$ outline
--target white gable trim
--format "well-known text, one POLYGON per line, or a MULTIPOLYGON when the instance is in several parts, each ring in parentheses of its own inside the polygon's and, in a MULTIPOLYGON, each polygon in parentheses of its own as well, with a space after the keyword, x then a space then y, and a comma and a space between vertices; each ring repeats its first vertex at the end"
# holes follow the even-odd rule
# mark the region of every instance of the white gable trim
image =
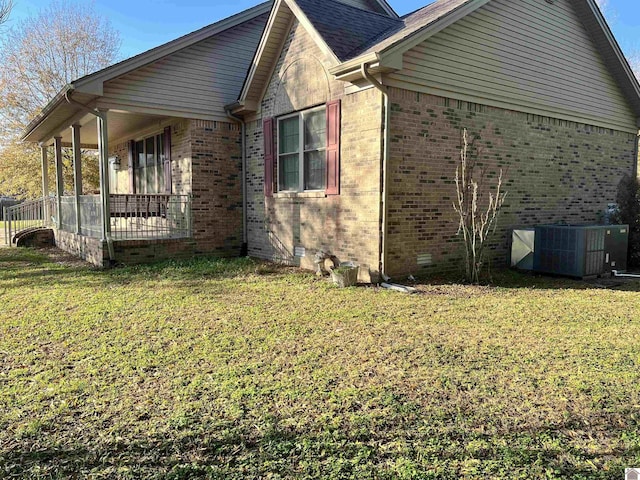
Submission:
POLYGON ((389 4, 386 0, 376 0, 377 2, 380 6, 390 17, 395 18, 400 18, 397 14, 389 4))
MULTIPOLYGON (((273 48, 276 43, 272 38, 274 25, 279 16, 284 15, 284 9, 287 9, 292 15, 299 22, 330 61, 335 66, 339 65, 339 59, 327 44, 303 12, 293 0, 276 0, 272 10, 262 37, 248 73, 237 104, 249 109, 249 103, 257 99, 248 97, 254 85, 254 80, 257 72, 263 63, 266 50, 269 45, 273 48)), ((278 52, 272 60, 273 64, 269 66, 270 77, 272 75, 278 58, 281 52, 286 35, 284 39, 277 39, 278 52)), ((261 94, 257 101, 263 96, 266 85, 263 85, 260 89, 261 94)), ((289 24, 288 33, 293 25, 289 19, 289 24)))

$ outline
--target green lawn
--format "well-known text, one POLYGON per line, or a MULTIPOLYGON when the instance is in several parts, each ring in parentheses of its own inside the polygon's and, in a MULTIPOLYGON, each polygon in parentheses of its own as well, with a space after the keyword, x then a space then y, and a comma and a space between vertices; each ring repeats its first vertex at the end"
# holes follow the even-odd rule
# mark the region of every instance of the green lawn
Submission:
POLYGON ((507 273, 495 280, 501 287, 471 287, 444 284, 420 286, 420 294, 411 296, 365 287, 338 289, 311 275, 288 269, 276 269, 247 260, 227 261, 206 260, 106 271, 56 263, 36 251, 1 249, 0 262, 0 478, 274 478, 506 478, 624 478, 623 467, 640 466, 640 284, 630 284, 609 291, 566 280, 547 280, 507 273))

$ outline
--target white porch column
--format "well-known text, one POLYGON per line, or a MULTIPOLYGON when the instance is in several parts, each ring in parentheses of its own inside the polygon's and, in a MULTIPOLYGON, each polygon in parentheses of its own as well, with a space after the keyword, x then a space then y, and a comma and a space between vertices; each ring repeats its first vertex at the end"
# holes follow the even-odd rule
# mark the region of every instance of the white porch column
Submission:
POLYGON ((81 210, 80 197, 82 194, 82 168, 81 153, 80 130, 80 125, 75 123, 72 127, 72 141, 73 159, 74 181, 74 194, 76 218, 76 234, 81 234, 81 210))
POLYGON ((49 195, 49 186, 48 163, 48 157, 47 146, 43 144, 40 144, 41 152, 42 181, 43 205, 43 214, 46 226, 48 221, 50 220, 49 203, 48 199, 49 195))
POLYGON ((100 176, 100 191, 102 211, 102 221, 103 225, 102 234, 102 240, 106 241, 110 239, 111 226, 110 221, 110 199, 108 149, 107 110, 100 109, 97 117, 98 137, 99 160, 100 176))
POLYGON ((62 203, 61 199, 64 194, 63 168, 62 155, 62 137, 54 137, 55 166, 56 168, 56 184, 57 206, 57 228, 61 230, 62 222, 62 203))

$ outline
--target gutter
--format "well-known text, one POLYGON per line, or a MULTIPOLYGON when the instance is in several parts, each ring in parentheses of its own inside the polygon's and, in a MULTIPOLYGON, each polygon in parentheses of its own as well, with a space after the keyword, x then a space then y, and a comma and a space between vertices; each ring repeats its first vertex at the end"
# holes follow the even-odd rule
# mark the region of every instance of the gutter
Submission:
POLYGON ((380 274, 383 280, 387 280, 387 248, 388 230, 387 226, 388 222, 388 171, 389 143, 390 133, 389 129, 390 121, 389 95, 387 87, 381 84, 368 70, 370 64, 366 62, 361 64, 360 71, 363 77, 382 93, 384 101, 383 143, 382 162, 382 166, 380 214, 380 239, 379 268, 380 274))
POLYGON ((101 167, 100 172, 100 189, 102 193, 102 207, 103 235, 108 247, 109 261, 115 261, 115 255, 113 241, 110 230, 110 219, 109 215, 110 209, 110 196, 108 180, 108 153, 107 149, 108 141, 108 136, 106 128, 106 113, 96 109, 92 109, 83 104, 72 99, 74 89, 72 85, 65 91, 64 97, 68 103, 76 106, 100 119, 101 123, 99 130, 98 142, 100 146, 100 163, 101 167))
POLYGON ((75 88, 72 84, 68 84, 60 91, 56 95, 26 127, 21 137, 21 141, 26 141, 27 138, 40 124, 52 111, 65 101, 67 94, 75 88))
POLYGON ((228 117, 234 121, 240 123, 241 127, 241 144, 242 166, 241 170, 242 172, 242 210, 243 232, 243 241, 241 249, 241 256, 247 256, 248 252, 248 235, 247 230, 248 226, 247 213, 248 210, 247 205, 246 166, 246 123, 244 119, 235 115, 231 112, 231 108, 225 108, 228 117))

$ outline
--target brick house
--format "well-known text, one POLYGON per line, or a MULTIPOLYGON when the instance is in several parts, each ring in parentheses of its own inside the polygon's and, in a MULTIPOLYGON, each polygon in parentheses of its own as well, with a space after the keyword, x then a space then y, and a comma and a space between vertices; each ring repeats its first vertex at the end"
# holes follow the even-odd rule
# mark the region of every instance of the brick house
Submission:
MULTIPOLYGON (((109 192, 126 196, 143 187, 136 174, 149 145, 167 144, 157 165, 164 164, 164 182, 156 181, 169 194, 190 194, 193 226, 188 238, 177 240, 144 239, 116 242, 121 259, 162 257, 170 244, 172 252, 238 254, 245 248, 249 255, 313 268, 314 253, 320 250, 360 263, 362 280, 376 282, 381 272, 394 276, 459 269, 462 251, 452 204, 455 194, 453 179, 464 127, 475 137, 478 158, 490 176, 504 169, 508 194, 493 254, 496 264, 507 259, 507 229, 544 223, 597 223, 607 204, 615 201, 617 184, 624 175, 636 175, 640 87, 594 0, 439 0, 405 17, 398 17, 384 0, 277 0, 241 14, 234 25, 208 27, 211 39, 220 39, 207 55, 202 37, 149 63, 147 57, 105 76, 103 89, 84 94, 82 79, 75 89, 85 105, 109 109, 109 114, 154 114, 154 141, 126 126, 116 140, 105 140, 122 163, 109 192), (154 75, 177 73, 180 54, 189 62, 205 60, 199 68, 212 70, 204 83, 215 91, 226 80, 234 85, 222 103, 214 106, 182 87, 177 92, 149 79, 154 75), (217 48, 252 50, 243 57, 245 71, 233 78, 219 75, 217 48), (152 94, 162 106, 146 109, 152 94), (183 110, 164 111, 173 103, 183 110)), ((64 144, 64 135, 50 135, 62 124, 37 130, 47 119, 47 108, 25 139, 64 144)))

